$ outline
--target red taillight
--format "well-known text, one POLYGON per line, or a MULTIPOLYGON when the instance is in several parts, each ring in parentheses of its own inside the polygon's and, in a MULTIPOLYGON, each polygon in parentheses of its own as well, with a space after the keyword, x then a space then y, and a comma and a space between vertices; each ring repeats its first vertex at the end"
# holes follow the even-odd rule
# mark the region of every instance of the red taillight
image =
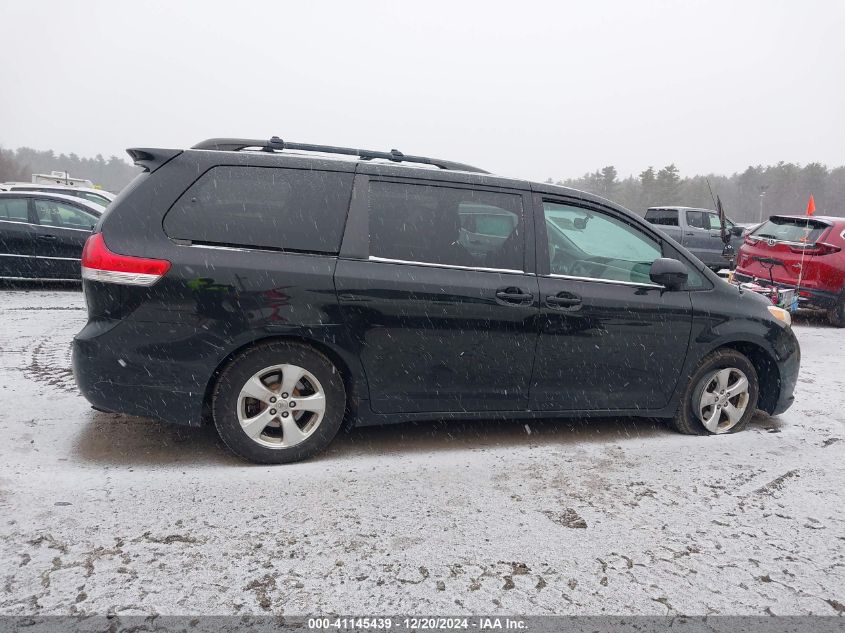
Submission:
POLYGON ((129 256, 118 254, 109 250, 106 244, 102 232, 91 235, 87 240, 82 253, 82 278, 90 280, 111 283, 139 286, 151 286, 167 273, 171 265, 169 261, 129 256))
POLYGON ((820 242, 808 245, 805 247, 799 247, 791 246, 790 251, 797 254, 801 254, 802 253, 815 256, 833 254, 841 251, 841 248, 837 246, 820 242))

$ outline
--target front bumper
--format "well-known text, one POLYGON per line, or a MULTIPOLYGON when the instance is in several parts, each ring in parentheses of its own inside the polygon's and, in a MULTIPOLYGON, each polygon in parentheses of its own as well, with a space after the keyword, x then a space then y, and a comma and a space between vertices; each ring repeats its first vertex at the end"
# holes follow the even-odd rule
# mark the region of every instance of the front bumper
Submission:
POLYGON ((799 307, 805 308, 828 309, 835 307, 839 297, 837 293, 807 287, 803 286, 799 289, 796 285, 780 282, 776 282, 772 284, 771 280, 759 277, 755 277, 747 274, 736 271, 733 276, 734 283, 754 283, 760 286, 771 288, 772 287, 780 289, 797 291, 799 307))
POLYGON ((779 380, 777 395, 760 407, 772 415, 777 415, 786 411, 794 402, 794 394, 798 379, 801 359, 800 345, 791 327, 783 327, 782 331, 775 342, 774 349, 779 380))

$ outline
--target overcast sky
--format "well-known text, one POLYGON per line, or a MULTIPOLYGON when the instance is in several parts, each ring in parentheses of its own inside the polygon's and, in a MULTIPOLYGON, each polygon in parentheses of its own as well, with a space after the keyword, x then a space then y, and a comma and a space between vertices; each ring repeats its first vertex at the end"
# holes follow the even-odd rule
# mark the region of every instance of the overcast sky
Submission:
POLYGON ((498 173, 535 179, 570 177, 613 163, 622 176, 675 161, 683 174, 735 172, 751 164, 790 161, 845 165, 845 1, 665 1, 650 0, 554 2, 507 1, 277 2, 195 1, 190 2, 2 0, 2 60, 0 75, 0 147, 26 146, 88 156, 118 154, 132 146, 187 147, 201 139, 217 136, 268 137, 275 134, 289 140, 403 151, 472 163, 498 173))

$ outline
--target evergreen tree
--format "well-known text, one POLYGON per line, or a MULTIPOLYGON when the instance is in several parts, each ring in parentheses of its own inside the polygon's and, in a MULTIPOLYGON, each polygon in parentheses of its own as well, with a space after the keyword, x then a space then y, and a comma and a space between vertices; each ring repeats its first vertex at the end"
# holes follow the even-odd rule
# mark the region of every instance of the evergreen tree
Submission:
POLYGON ((649 166, 648 168, 639 174, 639 180, 641 188, 641 193, 638 206, 643 211, 654 204, 657 194, 655 173, 653 167, 649 166))
POLYGON ((642 215, 649 206, 668 204, 714 209, 711 192, 720 196, 727 214, 734 221, 751 223, 759 220, 761 192, 765 192, 763 213, 765 217, 783 214, 804 214, 810 193, 814 196, 818 214, 845 216, 845 166, 830 169, 821 163, 812 163, 802 166, 792 163, 781 162, 770 166, 750 166, 742 172, 727 176, 721 175, 695 176, 682 178, 673 163, 656 172, 652 166, 637 174, 621 180, 612 166, 584 174, 581 178, 558 181, 559 184, 604 196, 642 215))
POLYGON ((614 166, 610 165, 601 169, 601 177, 600 181, 601 189, 601 195, 609 199, 613 198, 617 184, 617 171, 614 166))
POLYGON ((656 178, 656 190, 659 197, 659 204, 666 205, 674 205, 679 203, 679 190, 680 178, 677 167, 672 163, 658 171, 656 178))

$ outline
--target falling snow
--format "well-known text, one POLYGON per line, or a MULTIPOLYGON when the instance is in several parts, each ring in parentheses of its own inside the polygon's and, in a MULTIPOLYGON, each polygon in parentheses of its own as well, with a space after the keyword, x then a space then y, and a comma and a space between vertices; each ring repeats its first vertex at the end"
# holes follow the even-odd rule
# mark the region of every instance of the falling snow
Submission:
POLYGON ((648 420, 624 420, 439 423, 366 428, 340 436, 327 452, 308 462, 278 467, 249 466, 225 452, 211 429, 189 429, 93 411, 75 389, 69 367, 69 342, 85 321, 83 298, 77 290, 39 289, 30 291, 2 290, 0 446, 0 613, 283 613, 339 612, 712 614, 717 613, 835 614, 845 599, 845 528, 841 517, 845 492, 845 358, 829 352, 845 345, 845 331, 802 319, 795 326, 804 351, 796 405, 779 418, 756 417, 746 431, 729 437, 688 437, 648 420))

